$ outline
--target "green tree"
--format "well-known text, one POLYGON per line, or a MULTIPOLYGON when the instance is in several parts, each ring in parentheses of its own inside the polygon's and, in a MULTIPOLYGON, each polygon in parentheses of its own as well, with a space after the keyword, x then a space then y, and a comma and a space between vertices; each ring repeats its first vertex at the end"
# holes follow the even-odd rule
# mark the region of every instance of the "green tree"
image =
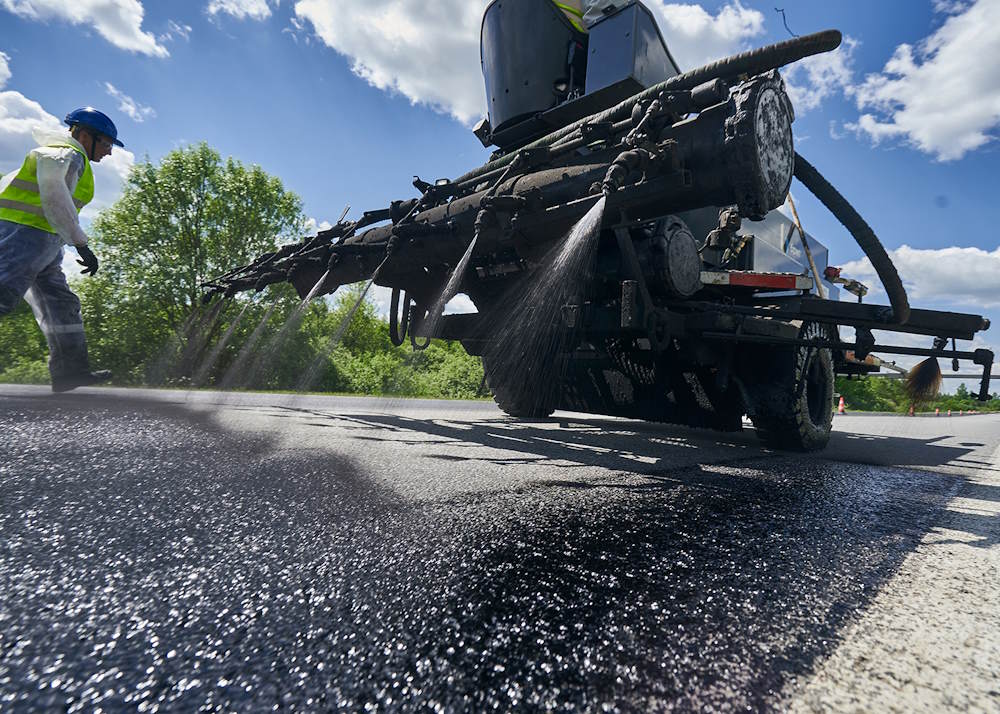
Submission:
POLYGON ((167 315, 173 327, 178 328, 199 303, 201 282, 240 263, 245 263, 287 239, 298 238, 304 223, 299 196, 286 190, 279 179, 269 175, 257 166, 247 167, 231 158, 223 162, 218 153, 204 144, 169 152, 157 166, 147 160, 132 169, 121 198, 95 220, 92 237, 104 260, 106 279, 117 282, 121 289, 154 301, 167 315))
MULTIPOLYGON (((169 152, 157 166, 148 159, 132 168, 120 200, 97 217, 92 230, 92 243, 103 264, 98 277, 79 284, 95 363, 112 368, 127 381, 161 381, 172 369, 190 373, 194 363, 191 339, 203 344, 194 345, 196 353, 227 328, 226 314, 219 314, 211 325, 203 324, 200 286, 206 279, 249 261, 288 239, 298 238, 304 224, 300 198, 257 166, 248 167, 231 158, 224 160, 205 143, 169 152), (183 357, 180 367, 172 363, 183 357)), ((296 301, 289 291, 275 316, 278 320, 296 301)))

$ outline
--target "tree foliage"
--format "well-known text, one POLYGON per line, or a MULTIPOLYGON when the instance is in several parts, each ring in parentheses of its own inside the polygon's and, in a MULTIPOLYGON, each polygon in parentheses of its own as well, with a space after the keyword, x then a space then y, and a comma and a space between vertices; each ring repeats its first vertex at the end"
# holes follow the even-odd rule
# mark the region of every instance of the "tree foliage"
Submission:
POLYGON ((283 241, 299 237, 304 223, 299 196, 285 189, 280 180, 267 174, 258 166, 247 167, 231 158, 223 162, 217 152, 203 144, 169 152, 158 166, 147 160, 132 169, 120 199, 98 217, 93 226, 93 242, 105 267, 102 281, 114 284, 114 296, 121 300, 149 302, 166 319, 170 328, 177 330, 200 303, 200 284, 214 275, 249 261, 283 241))
POLYGON ((22 301, 12 314, 0 319, 0 374, 10 372, 16 368, 21 374, 24 365, 42 362, 45 358, 47 348, 44 337, 37 327, 32 313, 26 302, 22 301))

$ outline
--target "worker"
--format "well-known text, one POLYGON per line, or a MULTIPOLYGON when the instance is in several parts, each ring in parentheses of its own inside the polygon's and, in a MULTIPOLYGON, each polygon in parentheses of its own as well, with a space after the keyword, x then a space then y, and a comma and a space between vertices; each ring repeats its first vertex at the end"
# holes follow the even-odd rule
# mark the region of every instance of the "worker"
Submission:
POLYGON ((123 147, 112 119, 101 112, 87 106, 71 112, 64 119, 70 131, 34 130, 33 136, 38 145, 28 153, 20 169, 0 178, 0 316, 11 313, 23 297, 28 302, 49 346, 49 366, 52 390, 58 392, 108 381, 112 376, 109 371, 91 371, 89 361, 79 299, 69 287, 62 268, 64 244, 75 246, 84 275, 95 275, 99 267, 98 259, 88 246, 88 237, 80 227, 78 213, 94 196, 94 179, 91 165, 111 154, 113 146, 123 147))

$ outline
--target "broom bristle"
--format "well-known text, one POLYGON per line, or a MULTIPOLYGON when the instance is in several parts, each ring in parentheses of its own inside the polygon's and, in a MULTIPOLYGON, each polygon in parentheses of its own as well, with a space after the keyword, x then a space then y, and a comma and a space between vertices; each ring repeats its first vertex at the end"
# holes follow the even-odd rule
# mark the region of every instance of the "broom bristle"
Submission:
POLYGON ((906 378, 905 392, 913 404, 921 404, 933 400, 939 393, 942 382, 942 373, 937 359, 932 357, 924 360, 911 369, 906 378))

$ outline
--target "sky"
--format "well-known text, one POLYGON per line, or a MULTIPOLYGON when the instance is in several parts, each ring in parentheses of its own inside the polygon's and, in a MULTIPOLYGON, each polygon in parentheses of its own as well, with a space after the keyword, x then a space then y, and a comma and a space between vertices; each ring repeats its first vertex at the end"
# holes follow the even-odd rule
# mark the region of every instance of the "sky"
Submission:
MULTIPOLYGON (((488 155, 470 129, 486 111, 479 59, 479 29, 484 0, 0 0, 0 173, 17 169, 30 146, 32 125, 55 125, 72 108, 91 104, 112 116, 126 145, 96 167, 97 197, 84 214, 85 222, 117 198, 130 165, 147 157, 155 162, 172 149, 203 140, 220 152, 271 172, 302 197, 307 215, 319 225, 336 220, 347 203, 355 215, 413 195, 412 178, 454 177, 484 162, 488 155)), ((681 2, 647 1, 676 60, 684 70, 738 51, 833 27, 844 32, 842 48, 783 69, 796 110, 796 148, 851 200, 891 251, 914 306, 983 314, 996 325, 976 342, 1000 352, 1000 239, 997 231, 1000 95, 1000 0, 799 0, 778 14, 774 0, 681 2)), ((873 287, 872 302, 887 302, 872 269, 849 235, 799 184, 792 184, 804 227, 830 248, 832 264, 873 287)), ((924 347, 929 338, 899 340, 924 347)))

